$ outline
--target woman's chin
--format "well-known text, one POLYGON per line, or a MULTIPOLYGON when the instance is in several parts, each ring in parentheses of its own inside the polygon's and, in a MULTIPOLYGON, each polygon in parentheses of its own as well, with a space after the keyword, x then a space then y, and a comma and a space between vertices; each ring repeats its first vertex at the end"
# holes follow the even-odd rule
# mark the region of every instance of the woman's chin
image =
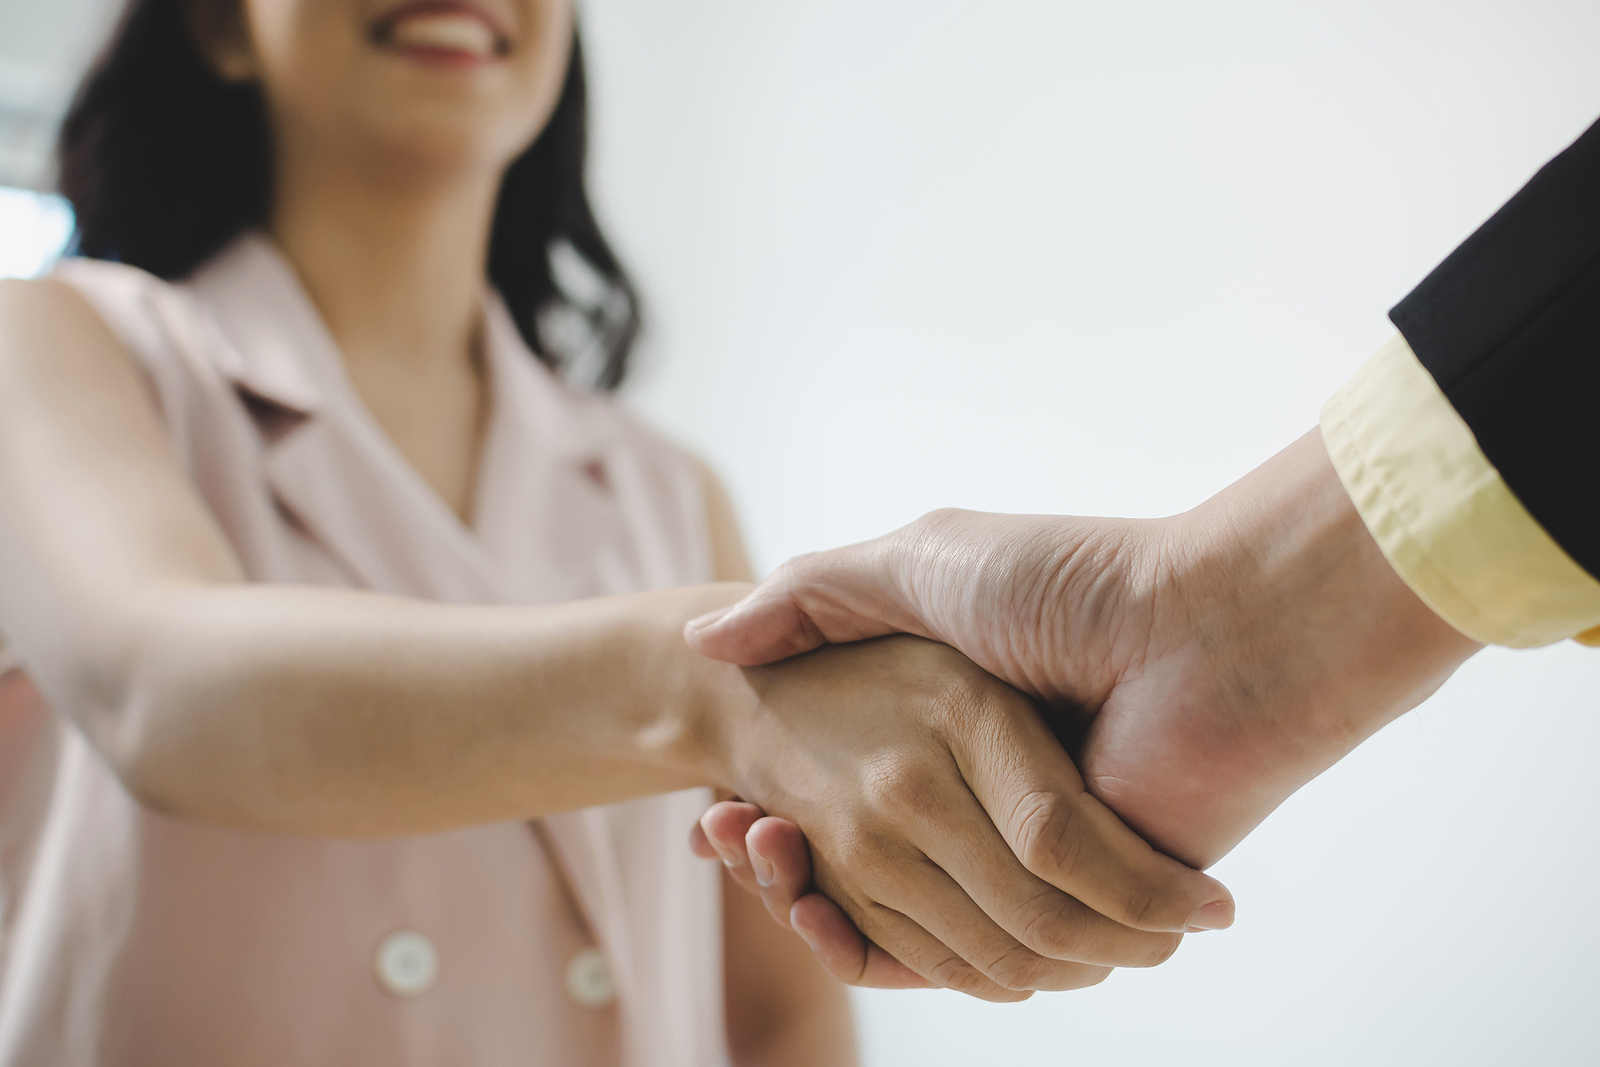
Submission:
MULTIPOLYGON (((366 128, 346 134, 335 151, 352 159, 355 171, 379 177, 384 184, 432 183, 473 178, 479 175, 500 173, 527 145, 528 140, 508 137, 504 131, 475 120, 469 111, 445 106, 424 106, 386 115, 366 128)), ((319 152, 319 157, 326 161, 333 152, 319 152)))

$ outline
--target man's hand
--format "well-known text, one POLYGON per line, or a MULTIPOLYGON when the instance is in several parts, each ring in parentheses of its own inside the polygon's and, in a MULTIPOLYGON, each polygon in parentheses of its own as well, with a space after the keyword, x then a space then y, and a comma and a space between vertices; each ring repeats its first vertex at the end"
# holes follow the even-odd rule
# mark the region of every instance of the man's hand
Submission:
MULTIPOLYGON (((691 623, 685 636, 703 654, 742 663, 765 662, 821 645, 903 630, 951 644, 996 676, 1042 700, 1085 732, 1080 762, 1088 788, 1159 850, 1200 868, 1217 861, 1287 797, 1396 716, 1420 703, 1479 647, 1439 619, 1397 577, 1363 526, 1314 432, 1200 507, 1167 520, 1118 520, 937 512, 883 539, 792 560, 737 606, 691 623)), ((795 919, 813 917, 827 902, 801 900, 795 919)), ((778 872, 779 882, 791 883, 803 873, 797 865, 778 872)), ((782 895, 771 895, 769 908, 787 915, 782 895)))

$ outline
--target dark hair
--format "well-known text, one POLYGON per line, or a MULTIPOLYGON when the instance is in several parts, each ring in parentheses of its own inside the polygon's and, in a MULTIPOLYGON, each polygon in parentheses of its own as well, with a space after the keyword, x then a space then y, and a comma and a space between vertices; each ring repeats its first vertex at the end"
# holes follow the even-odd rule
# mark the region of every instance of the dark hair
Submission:
MULTIPOLYGON (((272 148, 264 101, 257 85, 226 83, 206 63, 192 35, 182 0, 131 0, 109 43, 79 88, 63 123, 58 142, 61 190, 76 210, 76 230, 71 248, 76 254, 125 262, 167 279, 184 277, 246 228, 267 222, 272 184, 272 148)), ((487 269, 527 343, 543 362, 567 372, 580 357, 596 360, 591 380, 602 390, 620 385, 639 326, 638 294, 597 225, 583 181, 587 150, 586 85, 580 44, 575 33, 563 91, 545 129, 506 170, 495 207, 487 269), (553 256, 592 279, 572 279, 553 256)))

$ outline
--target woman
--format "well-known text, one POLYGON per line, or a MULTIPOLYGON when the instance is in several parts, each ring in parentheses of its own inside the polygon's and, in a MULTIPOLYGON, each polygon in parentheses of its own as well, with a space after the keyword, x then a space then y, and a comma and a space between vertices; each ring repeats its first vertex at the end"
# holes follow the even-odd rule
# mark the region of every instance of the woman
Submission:
MULTIPOLYGON (((78 252, 48 280, 0 285, 0 753, 0 1063, 847 1064, 853 1057, 847 1004, 806 953, 682 846, 716 785, 794 818, 812 837, 820 883, 868 911, 858 921, 919 976, 998 1000, 1097 982, 1111 965, 1154 963, 1172 951, 1184 915, 1225 892, 1098 814, 1081 820, 1082 874, 1058 889, 1022 867, 990 822, 1006 752, 1054 747, 1028 703, 943 646, 896 638, 748 672, 692 656, 679 636, 685 621, 740 597, 749 574, 724 497, 701 468, 603 397, 622 378, 636 321, 632 291, 595 224, 583 190, 584 81, 569 0, 397 3, 386 0, 137 0, 62 129, 63 187, 79 212, 78 252), (896 885, 939 884, 946 905, 920 925, 892 911, 896 885), (1162 902, 1127 928, 1124 899, 1162 902), (589 363, 599 394, 561 384, 589 363)), ((1058 754, 1048 773, 1070 784, 1073 769, 1058 754)))

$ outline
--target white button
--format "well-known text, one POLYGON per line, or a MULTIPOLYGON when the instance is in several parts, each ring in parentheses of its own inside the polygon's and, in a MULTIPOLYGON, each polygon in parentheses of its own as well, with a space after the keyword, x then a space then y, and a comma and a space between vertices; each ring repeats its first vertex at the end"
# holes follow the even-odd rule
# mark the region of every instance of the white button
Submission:
POLYGON ((599 949, 590 948, 579 952, 570 959, 565 972, 565 984, 568 992, 577 1003, 585 1007, 600 1008, 609 1004, 615 999, 615 991, 609 966, 605 956, 599 949))
POLYGON ((431 989, 437 977, 439 968, 439 955, 433 943, 423 935, 410 931, 398 931, 389 935, 380 943, 374 960, 375 974, 381 985, 392 994, 401 997, 415 997, 431 989))

